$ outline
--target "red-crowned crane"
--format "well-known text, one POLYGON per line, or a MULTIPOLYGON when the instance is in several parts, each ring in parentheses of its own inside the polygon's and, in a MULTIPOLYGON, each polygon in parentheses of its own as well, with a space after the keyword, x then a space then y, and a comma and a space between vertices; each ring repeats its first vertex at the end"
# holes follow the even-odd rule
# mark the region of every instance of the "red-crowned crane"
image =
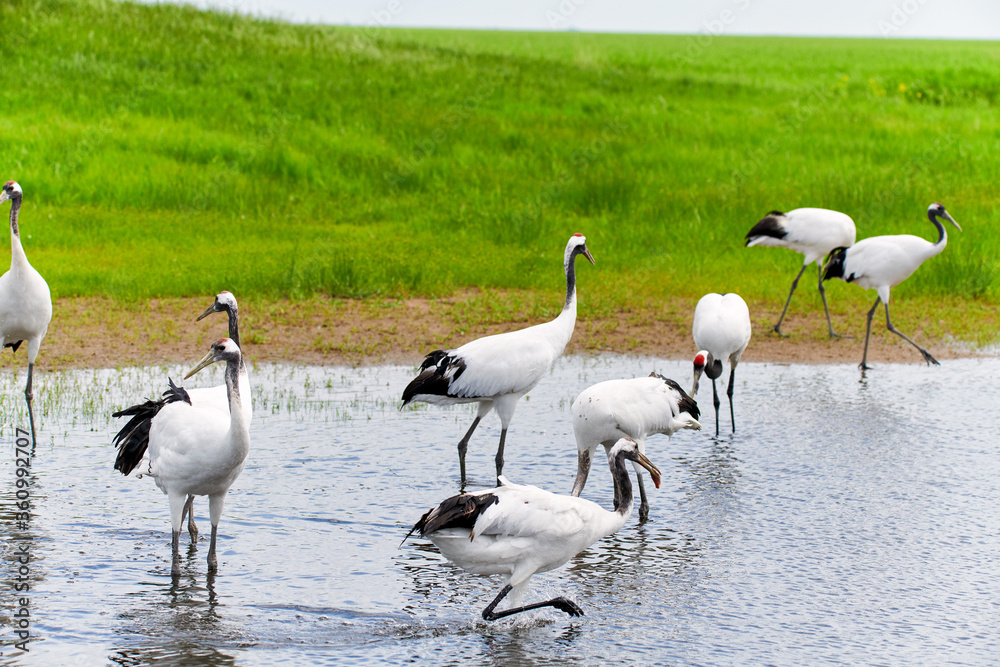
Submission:
POLYGON ((818 208, 799 208, 788 212, 772 211, 755 225, 746 235, 745 246, 787 247, 804 255, 803 265, 793 282, 783 310, 773 330, 780 335, 785 336, 781 331, 781 325, 800 278, 810 263, 816 262, 818 270, 818 286, 827 318, 830 337, 840 337, 834 331, 825 295, 822 266, 824 258, 837 247, 850 247, 855 242, 856 232, 854 221, 847 215, 837 211, 818 208))
POLYGON ((180 575, 179 537, 188 496, 207 495, 209 499, 211 538, 208 556, 209 571, 217 570, 216 545, 217 531, 228 490, 242 471, 250 448, 249 423, 240 390, 240 348, 232 339, 222 338, 212 344, 209 352, 185 378, 216 362, 226 362, 225 377, 229 410, 225 413, 210 405, 193 405, 184 389, 171 385, 169 395, 150 426, 148 438, 148 468, 145 472, 168 497, 170 509, 172 530, 172 575, 180 575))
POLYGON ((566 280, 566 297, 562 311, 554 320, 524 329, 477 339, 453 350, 436 350, 427 355, 416 378, 409 383, 402 395, 402 407, 411 402, 423 402, 441 405, 464 403, 478 403, 477 414, 471 426, 458 444, 461 482, 465 486, 465 456, 469 440, 481 420, 494 408, 501 420, 501 433, 495 461, 497 478, 502 474, 504 449, 507 430, 519 399, 532 389, 550 369, 571 338, 575 325, 577 309, 575 258, 581 254, 594 264, 584 236, 578 233, 569 238, 564 255, 564 269, 566 280))
POLYGON ((28 370, 25 396, 30 411, 33 398, 32 382, 35 361, 52 316, 52 307, 49 287, 44 279, 29 263, 22 246, 18 223, 18 216, 22 201, 22 190, 18 183, 9 180, 0 191, 0 204, 10 199, 11 259, 10 269, 0 277, 0 340, 4 348, 10 347, 14 353, 22 343, 27 342, 28 370))
POLYGON ((864 370, 871 368, 867 364, 867 356, 872 320, 879 303, 884 303, 887 329, 901 337, 919 350, 928 365, 939 363, 931 354, 893 326, 890 319, 889 308, 890 290, 907 278, 926 260, 940 253, 947 244, 947 233, 939 217, 949 221, 961 232, 960 227, 940 203, 933 203, 928 209, 928 217, 939 233, 938 241, 934 243, 913 235, 887 235, 867 238, 849 247, 834 250, 825 268, 824 279, 837 278, 856 284, 865 289, 877 289, 877 297, 873 306, 867 315, 867 322, 864 352, 860 368, 864 370))
MULTIPOLYGON (((584 390, 572 405, 573 428, 578 450, 578 470, 571 494, 576 497, 581 494, 588 477, 594 452, 600 444, 607 453, 621 437, 628 437, 636 441, 640 452, 645 453, 644 441, 649 435, 660 434, 671 436, 680 429, 700 430, 702 426, 697 420, 700 415, 697 403, 674 381, 654 372, 647 377, 611 380, 598 383, 584 390)), ((640 495, 639 519, 643 522, 648 519, 649 506, 640 470, 636 464, 637 482, 640 495)))
MULTIPOLYGON (((115 437, 114 444, 120 449, 114 467, 126 475, 136 470, 138 477, 148 473, 149 464, 147 450, 147 445, 152 422, 167 403, 177 400, 177 389, 171 381, 161 399, 147 401, 114 413, 112 417, 132 416, 115 437)), ((188 403, 198 407, 212 407, 228 416, 230 405, 226 384, 213 387, 188 389, 184 392, 188 403)), ((238 303, 233 294, 223 290, 215 296, 214 302, 195 321, 201 320, 213 313, 220 312, 227 314, 229 338, 240 346, 238 303)), ((242 407, 248 425, 252 420, 252 401, 251 388, 244 355, 240 354, 239 383, 242 407)), ((193 513, 194 496, 190 496, 182 512, 182 523, 185 516, 189 518, 188 529, 191 539, 196 539, 198 532, 193 513)))
POLYGON ((702 297, 696 306, 692 331, 695 345, 699 350, 694 359, 694 380, 691 395, 696 395, 700 377, 703 371, 712 381, 716 423, 716 436, 719 436, 719 414, 720 400, 717 393, 716 380, 722 373, 722 359, 728 359, 730 366, 730 374, 727 392, 730 406, 732 429, 735 433, 733 401, 735 370, 751 338, 751 323, 748 308, 744 300, 735 293, 720 294, 710 293, 702 297))
POLYGON ((491 621, 524 611, 550 606, 574 616, 583 616, 583 609, 563 596, 497 612, 495 608, 513 590, 522 593, 532 575, 556 569, 598 540, 619 530, 627 521, 633 506, 632 488, 624 461, 633 461, 648 470, 656 486, 660 485, 660 472, 640 451, 635 441, 622 437, 609 452, 608 459, 614 481, 617 504, 614 511, 609 511, 590 501, 572 496, 557 495, 534 487, 512 484, 502 477, 500 487, 451 497, 425 513, 407 535, 416 531, 433 542, 447 558, 469 572, 482 575, 506 574, 507 581, 499 593, 482 612, 482 618, 491 621))

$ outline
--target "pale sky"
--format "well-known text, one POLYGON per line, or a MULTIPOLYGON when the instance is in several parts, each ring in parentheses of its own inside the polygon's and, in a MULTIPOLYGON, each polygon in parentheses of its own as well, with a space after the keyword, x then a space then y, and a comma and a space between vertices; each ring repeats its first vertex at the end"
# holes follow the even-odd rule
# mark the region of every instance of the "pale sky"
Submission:
POLYGON ((383 25, 395 27, 425 27, 536 30, 577 30, 581 31, 751 35, 773 35, 985 39, 1000 39, 1000 0, 711 0, 703 2, 688 0, 460 0, 191 0, 189 4, 296 22, 347 25, 383 25))

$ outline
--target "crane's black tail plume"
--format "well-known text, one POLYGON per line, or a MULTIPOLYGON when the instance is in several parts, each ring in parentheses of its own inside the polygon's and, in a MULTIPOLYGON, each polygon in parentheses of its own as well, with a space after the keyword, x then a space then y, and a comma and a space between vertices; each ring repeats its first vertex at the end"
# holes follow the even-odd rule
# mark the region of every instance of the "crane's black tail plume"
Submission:
POLYGON ((749 245, 758 238, 763 237, 771 237, 779 239, 784 239, 788 233, 781 221, 786 217, 784 212, 773 210, 756 224, 746 235, 745 240, 745 245, 749 245))
POLYGON ((436 350, 426 356, 420 367, 420 371, 417 377, 410 382, 404 390, 402 397, 402 407, 408 404, 419 394, 449 395, 449 389, 452 382, 460 377, 466 368, 465 361, 459 357, 452 355, 450 351, 436 350))
POLYGON ((415 532, 419 532, 421 536, 446 528, 465 528, 472 530, 480 514, 493 504, 499 502, 499 498, 490 492, 483 494, 462 494, 450 497, 424 514, 403 539, 403 542, 415 532))
POLYGON ((697 421, 700 417, 700 411, 695 400, 685 392, 677 382, 653 371, 649 377, 656 377, 660 379, 669 386, 680 394, 680 398, 678 405, 680 412, 686 412, 697 421))
POLYGON ((113 443, 118 449, 114 469, 128 476, 140 462, 148 446, 150 428, 152 420, 165 405, 179 401, 191 403, 190 395, 181 387, 177 387, 168 377, 169 388, 163 393, 163 397, 158 400, 149 399, 145 402, 113 413, 113 417, 131 416, 132 417, 114 438, 113 443))
POLYGON ((824 281, 832 278, 837 278, 849 281, 849 279, 845 278, 845 267, 846 253, 848 248, 844 247, 840 247, 833 250, 830 254, 824 269, 823 278, 824 281))

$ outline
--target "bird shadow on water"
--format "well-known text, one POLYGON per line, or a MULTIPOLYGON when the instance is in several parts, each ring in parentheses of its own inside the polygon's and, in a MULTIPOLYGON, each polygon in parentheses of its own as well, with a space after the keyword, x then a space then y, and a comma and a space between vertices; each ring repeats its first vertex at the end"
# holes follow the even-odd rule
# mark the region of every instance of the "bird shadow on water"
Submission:
POLYGON ((236 665, 236 658, 224 649, 227 645, 235 649, 253 644, 252 639, 228 623, 221 612, 223 608, 216 590, 216 574, 208 572, 203 583, 196 576, 184 574, 172 577, 169 584, 149 583, 140 591, 130 596, 134 602, 131 608, 119 612, 117 616, 120 626, 114 631, 121 639, 119 648, 113 648, 107 657, 111 663, 126 666, 154 664, 163 665, 236 665))

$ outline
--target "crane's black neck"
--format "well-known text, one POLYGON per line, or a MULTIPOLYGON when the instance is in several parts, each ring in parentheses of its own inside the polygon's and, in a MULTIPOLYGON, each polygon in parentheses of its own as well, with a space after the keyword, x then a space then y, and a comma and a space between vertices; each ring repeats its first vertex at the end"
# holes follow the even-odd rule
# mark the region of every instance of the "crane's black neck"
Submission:
POLYGON ((18 220, 18 215, 22 200, 22 195, 18 192, 14 192, 10 198, 11 202, 10 219, 10 225, 12 234, 19 237, 18 220))
POLYGON ((633 501, 633 493, 631 481, 627 470, 624 464, 625 458, 625 451, 621 451, 610 463, 610 467, 614 485, 615 511, 622 515, 625 515, 631 512, 633 501))
POLYGON ((233 340, 241 348, 239 335, 238 308, 227 306, 226 309, 228 317, 229 333, 229 338, 233 340))
POLYGON ((939 237, 935 245, 940 245, 946 240, 946 231, 943 224, 939 220, 935 211, 929 209, 928 216, 933 225, 934 224, 938 231, 939 237))
POLYGON ((575 259, 577 255, 582 253, 577 245, 569 255, 566 261, 565 270, 567 284, 566 299, 564 305, 564 310, 571 308, 575 300, 576 283, 575 272, 575 259))

